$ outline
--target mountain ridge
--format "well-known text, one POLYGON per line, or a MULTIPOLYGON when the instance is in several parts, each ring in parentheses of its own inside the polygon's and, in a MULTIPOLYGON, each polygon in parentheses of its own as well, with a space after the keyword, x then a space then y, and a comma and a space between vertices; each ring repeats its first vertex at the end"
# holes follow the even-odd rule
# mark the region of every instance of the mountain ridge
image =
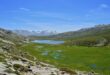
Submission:
POLYGON ((13 32, 20 35, 27 36, 45 36, 54 35, 58 33, 55 31, 49 31, 45 30, 41 31, 35 31, 23 30, 12 30, 12 32, 13 32))

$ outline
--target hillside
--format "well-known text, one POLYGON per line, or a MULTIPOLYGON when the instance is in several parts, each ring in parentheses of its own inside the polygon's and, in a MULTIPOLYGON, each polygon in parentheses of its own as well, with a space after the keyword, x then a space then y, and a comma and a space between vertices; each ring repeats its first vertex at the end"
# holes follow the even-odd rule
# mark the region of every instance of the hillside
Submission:
POLYGON ((108 45, 110 42, 110 24, 106 25, 96 25, 95 27, 89 28, 81 29, 77 31, 73 31, 69 32, 61 33, 60 34, 47 37, 45 38, 56 39, 67 40, 68 42, 66 43, 73 45, 79 45, 94 46, 94 45, 101 46, 108 45))
POLYGON ((7 30, 0 28, 0 39, 6 40, 12 42, 16 43, 17 45, 20 41, 21 43, 25 38, 26 37, 16 34, 9 30, 7 30))
MULTIPOLYGON (((75 75, 73 74, 77 75, 82 74, 84 75, 93 74, 90 72, 91 73, 87 72, 86 73, 82 71, 73 70, 66 68, 58 68, 52 65, 39 61, 39 59, 36 59, 38 58, 33 56, 29 53, 33 52, 32 50, 31 52, 22 50, 23 49, 19 47, 22 46, 24 47, 26 44, 24 41, 26 39, 24 39, 25 37, 18 35, 8 30, 2 29, 0 29, 0 75, 45 75, 43 74, 48 75, 63 75, 61 74, 66 75, 75 75), (20 43, 21 43, 21 45, 17 44, 20 43)), ((28 50, 30 50, 29 48, 28 50)))
POLYGON ((77 31, 73 31, 69 32, 61 33, 57 35, 52 36, 50 37, 61 38, 76 38, 90 36, 99 36, 108 35, 110 32, 110 24, 108 25, 96 25, 95 27, 89 28, 81 29, 77 31))

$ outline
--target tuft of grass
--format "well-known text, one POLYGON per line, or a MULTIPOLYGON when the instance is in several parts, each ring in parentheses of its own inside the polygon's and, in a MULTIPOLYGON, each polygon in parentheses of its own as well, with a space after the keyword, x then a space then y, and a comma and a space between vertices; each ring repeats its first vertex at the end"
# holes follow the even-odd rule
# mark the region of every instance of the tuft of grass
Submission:
POLYGON ((4 54, 0 53, 0 62, 4 62, 5 61, 5 57, 4 54))

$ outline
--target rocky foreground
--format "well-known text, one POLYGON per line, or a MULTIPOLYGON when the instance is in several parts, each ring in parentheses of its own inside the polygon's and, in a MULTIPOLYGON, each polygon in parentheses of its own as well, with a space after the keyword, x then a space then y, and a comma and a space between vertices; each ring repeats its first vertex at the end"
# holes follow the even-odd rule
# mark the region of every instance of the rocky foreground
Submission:
POLYGON ((6 50, 0 49, 1 57, 1 58, 5 58, 4 61, 0 62, 0 75, 100 75, 93 72, 91 72, 87 73, 89 72, 85 72, 74 70, 75 71, 65 68, 61 68, 59 69, 52 65, 45 63, 39 61, 28 53, 24 53, 20 51, 14 52, 13 50, 13 54, 8 51, 8 53, 6 50))

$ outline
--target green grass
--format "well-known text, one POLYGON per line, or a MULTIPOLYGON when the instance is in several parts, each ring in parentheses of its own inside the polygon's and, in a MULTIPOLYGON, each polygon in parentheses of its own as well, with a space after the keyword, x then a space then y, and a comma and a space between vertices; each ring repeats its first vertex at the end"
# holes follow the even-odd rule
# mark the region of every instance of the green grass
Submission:
POLYGON ((4 54, 0 53, 0 62, 4 62, 5 60, 4 61, 5 57, 4 54))
POLYGON ((26 45, 25 45, 20 48, 24 51, 27 51, 28 52, 42 61, 50 63, 56 65, 58 67, 67 67, 71 69, 76 69, 84 71, 86 70, 87 71, 94 71, 100 73, 104 73, 104 75, 110 75, 110 47, 90 47, 76 46, 72 46, 58 45, 54 45, 38 44, 31 43, 26 45))

